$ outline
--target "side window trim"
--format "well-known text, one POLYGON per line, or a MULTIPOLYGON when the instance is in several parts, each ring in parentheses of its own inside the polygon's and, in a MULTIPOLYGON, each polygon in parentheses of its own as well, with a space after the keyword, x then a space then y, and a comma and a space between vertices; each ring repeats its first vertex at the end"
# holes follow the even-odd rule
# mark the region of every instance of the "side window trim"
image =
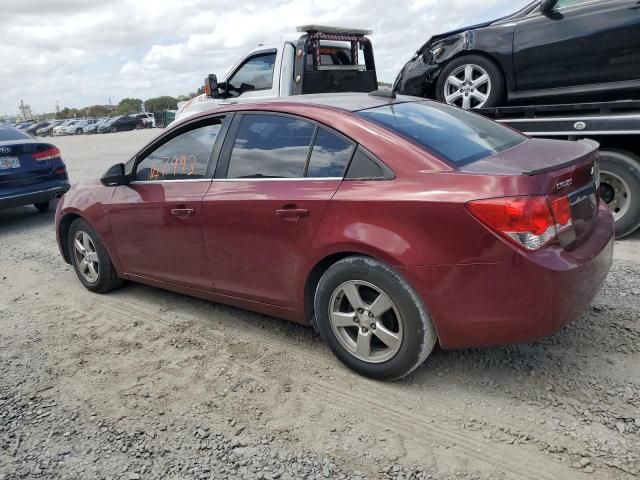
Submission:
POLYGON ((335 179, 339 178, 344 179, 348 171, 351 160, 360 146, 357 142, 332 128, 309 118, 287 113, 268 111, 245 111, 236 114, 229 126, 224 143, 221 147, 219 159, 213 177, 214 180, 236 181, 272 181, 285 180, 289 181, 335 179), (270 115, 287 117, 307 122, 311 124, 315 127, 307 154, 304 176, 299 178, 242 179, 228 179, 227 177, 231 155, 242 118, 250 115, 270 115), (341 138, 353 144, 353 151, 341 177, 306 177, 309 167, 313 150, 320 128, 324 129, 328 132, 341 138))
POLYGON ((133 162, 131 170, 127 175, 135 178, 138 165, 142 162, 152 153, 175 138, 183 134, 196 129, 213 124, 216 119, 222 118, 221 126, 209 157, 204 177, 197 179, 170 179, 148 180, 132 180, 130 184, 140 184, 170 182, 196 182, 211 181, 215 165, 218 161, 221 148, 234 115, 232 112, 226 114, 216 115, 193 121, 177 128, 149 145, 139 154, 133 157, 125 166, 126 169, 130 163, 133 162))

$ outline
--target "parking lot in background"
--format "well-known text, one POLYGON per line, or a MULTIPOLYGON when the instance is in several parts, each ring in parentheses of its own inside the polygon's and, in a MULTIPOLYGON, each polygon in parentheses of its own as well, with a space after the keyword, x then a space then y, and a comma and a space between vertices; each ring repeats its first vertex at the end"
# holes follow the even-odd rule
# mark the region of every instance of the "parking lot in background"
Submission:
MULTIPOLYGON (((358 376, 341 365, 310 328, 133 283, 102 297, 86 291, 59 255, 53 229, 53 213, 39 214, 31 207, 0 211, 0 376, 0 473, 0 479, 27 478, 397 478, 632 479, 639 474, 640 428, 640 260, 635 253, 640 245, 640 233, 616 244, 615 263, 603 289, 584 317, 554 336, 536 344, 482 350, 436 351, 422 367, 400 383, 378 383, 358 376)), ((52 140, 61 149, 72 182, 95 180, 111 165, 125 160, 162 130, 153 129, 105 135, 59 137, 52 140)))

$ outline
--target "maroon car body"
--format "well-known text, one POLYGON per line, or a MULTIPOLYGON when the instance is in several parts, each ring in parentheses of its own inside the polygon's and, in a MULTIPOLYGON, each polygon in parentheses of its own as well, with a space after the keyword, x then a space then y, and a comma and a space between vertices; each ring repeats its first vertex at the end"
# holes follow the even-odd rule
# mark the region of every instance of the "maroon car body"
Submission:
POLYGON ((181 129, 216 116, 234 117, 261 114, 293 116, 336 131, 380 160, 393 175, 384 179, 354 178, 225 178, 220 162, 233 144, 234 124, 218 131, 227 137, 217 143, 203 179, 180 181, 134 181, 118 186, 106 186, 97 181, 75 185, 60 201, 56 215, 56 231, 63 258, 72 263, 69 229, 75 218, 84 218, 99 236, 119 277, 307 324, 313 321, 313 301, 317 282, 327 268, 340 259, 354 254, 370 257, 392 268, 417 291, 431 318, 443 348, 481 347, 533 341, 553 333, 580 315, 599 290, 610 268, 613 246, 613 219, 607 208, 599 205, 597 194, 597 147, 591 144, 523 138, 515 147, 457 166, 409 138, 359 113, 362 109, 392 108, 418 100, 408 97, 389 98, 360 94, 303 96, 298 100, 229 106, 194 117, 163 133, 128 163, 132 165, 181 129), (560 229, 539 248, 525 249, 499 233, 470 207, 476 200, 500 198, 551 198, 555 195, 573 196, 569 233, 560 229))

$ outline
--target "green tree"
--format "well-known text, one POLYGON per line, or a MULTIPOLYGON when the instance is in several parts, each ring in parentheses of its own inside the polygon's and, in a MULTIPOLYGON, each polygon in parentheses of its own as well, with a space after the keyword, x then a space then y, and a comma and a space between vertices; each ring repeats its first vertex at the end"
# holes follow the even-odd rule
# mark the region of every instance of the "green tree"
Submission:
POLYGON ((110 112, 109 108, 102 105, 94 105, 86 108, 86 112, 87 116, 92 117, 103 117, 108 116, 110 112))
POLYGON ((120 114, 125 115, 134 113, 138 113, 141 109, 142 103, 143 103, 141 99, 131 98, 123 98, 119 103, 116 111, 120 114))
POLYGON ((150 98, 144 102, 145 110, 149 112, 158 112, 166 110, 173 110, 177 109, 177 104, 178 100, 171 96, 159 96, 161 97, 150 98))

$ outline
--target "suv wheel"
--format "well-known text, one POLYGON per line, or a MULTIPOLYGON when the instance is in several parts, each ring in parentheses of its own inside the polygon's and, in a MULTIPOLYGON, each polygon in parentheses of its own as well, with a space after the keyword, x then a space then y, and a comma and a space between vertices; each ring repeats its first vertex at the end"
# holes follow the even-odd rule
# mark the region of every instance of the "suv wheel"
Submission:
POLYGON ((494 107, 500 104, 505 95, 505 83, 502 73, 497 65, 487 58, 477 55, 466 55, 455 59, 446 65, 439 76, 436 87, 436 98, 441 101, 467 110, 477 108, 494 107))
POLYGON ((314 306, 318 328, 323 338, 335 355, 348 367, 368 377, 387 380, 400 378, 408 374, 422 364, 432 351, 437 339, 435 329, 423 304, 415 291, 400 275, 384 264, 368 257, 354 256, 339 261, 330 267, 320 279, 315 293, 314 306))

